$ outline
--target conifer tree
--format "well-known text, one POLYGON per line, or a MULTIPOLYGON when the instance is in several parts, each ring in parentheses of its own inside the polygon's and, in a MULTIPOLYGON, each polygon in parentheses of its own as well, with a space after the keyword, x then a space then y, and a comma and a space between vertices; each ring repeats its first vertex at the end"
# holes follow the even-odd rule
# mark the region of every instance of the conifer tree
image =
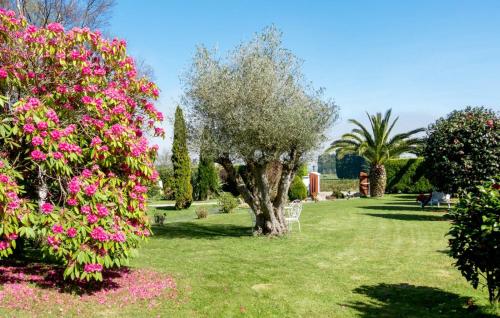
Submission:
POLYGON ((174 137, 172 149, 172 159, 173 169, 175 205, 176 209, 183 209, 188 208, 191 204, 193 199, 192 196, 191 174, 190 160, 186 141, 187 137, 186 126, 181 108, 177 107, 175 115, 174 130, 174 137))
POLYGON ((206 200, 212 195, 217 193, 219 188, 218 175, 212 158, 201 150, 200 153, 200 159, 197 172, 196 191, 196 195, 197 199, 202 200, 206 200))

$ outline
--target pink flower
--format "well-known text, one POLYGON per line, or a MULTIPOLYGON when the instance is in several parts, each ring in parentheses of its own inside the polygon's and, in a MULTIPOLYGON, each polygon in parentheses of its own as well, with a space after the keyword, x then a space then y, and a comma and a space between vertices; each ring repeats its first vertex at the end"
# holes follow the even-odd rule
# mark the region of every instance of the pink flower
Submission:
POLYGON ((59 243, 57 238, 53 236, 48 236, 47 239, 48 244, 53 247, 57 249, 58 247, 58 243, 59 243))
POLYGON ((2 68, 0 68, 0 79, 4 79, 7 78, 8 74, 6 70, 2 68))
POLYGON ((88 216, 87 214, 87 220, 89 224, 92 224, 98 221, 98 217, 97 216, 93 214, 89 214, 88 216))
POLYGON ((31 124, 25 124, 23 128, 23 131, 27 133, 31 133, 35 130, 35 126, 31 124))
POLYGON ((44 142, 43 138, 42 138, 39 136, 35 136, 33 137, 31 142, 33 146, 39 146, 43 144, 44 142))
POLYGON ((107 216, 109 214, 108 210, 105 206, 101 204, 97 204, 96 206, 97 208, 97 212, 98 216, 103 217, 107 216))
POLYGON ((90 96, 83 96, 82 98, 82 102, 85 104, 91 104, 93 100, 90 96))
POLYGON ((81 213, 87 215, 91 213, 91 207, 89 205, 85 205, 81 207, 81 213))
POLYGON ((51 23, 47 25, 47 29, 53 32, 58 33, 64 32, 64 27, 59 23, 51 23))
POLYGON ((12 233, 8 235, 8 240, 12 241, 17 239, 18 238, 18 234, 14 233, 12 233))
POLYGON ((3 241, 0 241, 0 250, 4 250, 8 248, 10 246, 9 242, 5 241, 1 240, 3 241))
POLYGON ((36 161, 41 161, 46 160, 46 154, 39 150, 35 150, 31 152, 31 157, 36 161))
POLYGON ((68 184, 68 189, 71 194, 75 194, 79 192, 80 190, 80 183, 78 179, 79 178, 74 177, 68 184))
POLYGON ((10 180, 10 179, 7 175, 3 174, 0 174, 0 182, 4 183, 8 183, 10 180))
POLYGON ((78 205, 78 202, 76 198, 70 198, 67 200, 67 204, 70 206, 74 206, 78 205))
POLYGON ((77 230, 75 228, 71 227, 66 231, 68 232, 66 232, 68 237, 73 238, 77 235, 77 230))
POLYGON ((113 234, 112 236, 112 240, 116 242, 124 242, 126 241, 126 237, 124 233, 120 231, 118 232, 113 234))
POLYGON ((50 203, 46 202, 47 203, 43 203, 41 207, 42 213, 46 214, 50 214, 54 209, 54 206, 50 203))
POLYGON ((86 186, 84 190, 84 191, 87 196, 93 196, 97 191, 97 185, 93 184, 89 184, 91 185, 86 186))
POLYGON ((62 137, 62 133, 58 130, 54 130, 50 132, 50 135, 52 139, 56 141, 60 139, 62 137))
POLYGON ((65 232, 64 231, 63 227, 61 225, 57 224, 56 224, 52 226, 52 232, 56 234, 61 233, 65 232))
POLYGON ((102 143, 102 141, 99 137, 95 136, 97 137, 93 137, 90 145, 92 147, 96 145, 98 145, 102 143))
POLYGON ((92 72, 90 68, 89 67, 85 67, 83 68, 82 69, 82 75, 91 75, 92 72))
POLYGON ((98 226, 94 228, 90 234, 92 238, 98 241, 103 242, 107 241, 109 238, 109 236, 102 227, 98 226))
POLYGON ((59 123, 59 119, 56 112, 53 109, 49 109, 46 113, 46 117, 55 123, 59 123))
POLYGON ((92 171, 88 169, 84 169, 82 172, 82 176, 85 178, 90 178, 92 175, 92 171))
POLYGON ((84 271, 88 273, 97 272, 101 272, 103 268, 104 267, 100 264, 86 264, 84 267, 84 271))
POLYGON ((65 156, 60 152, 53 152, 52 154, 53 158, 58 160, 63 158, 65 156))
POLYGON ((46 122, 42 121, 41 121, 36 124, 36 125, 38 129, 42 130, 46 130, 48 128, 48 124, 46 122))

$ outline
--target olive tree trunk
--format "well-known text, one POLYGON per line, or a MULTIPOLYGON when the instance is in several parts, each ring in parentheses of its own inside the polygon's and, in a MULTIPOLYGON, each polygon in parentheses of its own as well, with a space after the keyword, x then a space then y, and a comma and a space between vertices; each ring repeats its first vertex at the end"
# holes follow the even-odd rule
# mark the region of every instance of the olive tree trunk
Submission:
POLYGON ((228 174, 228 177, 234 181, 237 185, 238 190, 256 217, 256 221, 253 230, 254 235, 262 235, 277 236, 285 234, 288 229, 284 214, 284 208, 288 200, 288 191, 297 167, 296 163, 280 163, 277 167, 275 163, 268 162, 261 164, 247 162, 245 168, 246 172, 237 172, 230 160, 224 158, 216 161, 222 165, 228 174), (270 169, 279 170, 275 178, 271 177, 270 169))
POLYGON ((370 180, 370 196, 373 197, 383 197, 384 193, 385 193, 386 183, 386 175, 385 166, 380 164, 371 165, 369 178, 370 180))

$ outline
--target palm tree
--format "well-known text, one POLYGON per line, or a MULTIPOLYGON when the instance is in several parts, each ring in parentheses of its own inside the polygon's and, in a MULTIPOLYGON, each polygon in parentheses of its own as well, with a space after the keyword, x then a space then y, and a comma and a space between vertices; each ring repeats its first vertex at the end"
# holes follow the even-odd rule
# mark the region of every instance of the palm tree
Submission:
POLYGON ((384 195, 386 184, 386 173, 384 163, 390 159, 399 157, 402 153, 417 153, 422 143, 422 139, 412 136, 425 130, 424 128, 415 129, 408 132, 394 135, 390 137, 391 132, 395 125, 399 117, 395 118, 391 124, 391 109, 389 109, 382 118, 381 112, 374 115, 367 114, 371 125, 371 132, 359 122, 351 118, 349 122, 357 126, 349 133, 345 134, 338 140, 333 142, 328 150, 331 151, 335 150, 340 158, 347 154, 355 154, 364 157, 370 166, 370 195, 373 197, 380 197, 384 195))

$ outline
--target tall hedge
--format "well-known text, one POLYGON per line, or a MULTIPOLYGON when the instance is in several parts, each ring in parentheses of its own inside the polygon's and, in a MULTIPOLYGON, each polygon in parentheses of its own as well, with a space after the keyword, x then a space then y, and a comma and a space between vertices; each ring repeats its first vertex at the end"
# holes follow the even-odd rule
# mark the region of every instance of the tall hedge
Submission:
POLYGON ((192 197, 193 191, 191 183, 191 167, 187 144, 187 135, 185 122, 181 108, 177 107, 175 115, 174 130, 174 137, 172 151, 173 177, 174 181, 174 195, 176 203, 175 204, 176 209, 183 209, 188 208, 191 204, 193 199, 192 197))
POLYGON ((318 156, 318 172, 322 174, 336 174, 336 158, 335 154, 325 153, 324 153, 318 156))
POLYGON ((360 172, 367 169, 364 169, 366 164, 364 158, 360 156, 354 155, 346 155, 341 159, 336 156, 336 174, 339 179, 357 179, 360 172))
POLYGON ((387 182, 386 191, 390 193, 398 193, 396 192, 410 193, 431 192, 433 187, 429 180, 425 177, 426 169, 423 158, 412 158, 410 159, 397 159, 389 160, 385 165, 387 177, 387 182))

